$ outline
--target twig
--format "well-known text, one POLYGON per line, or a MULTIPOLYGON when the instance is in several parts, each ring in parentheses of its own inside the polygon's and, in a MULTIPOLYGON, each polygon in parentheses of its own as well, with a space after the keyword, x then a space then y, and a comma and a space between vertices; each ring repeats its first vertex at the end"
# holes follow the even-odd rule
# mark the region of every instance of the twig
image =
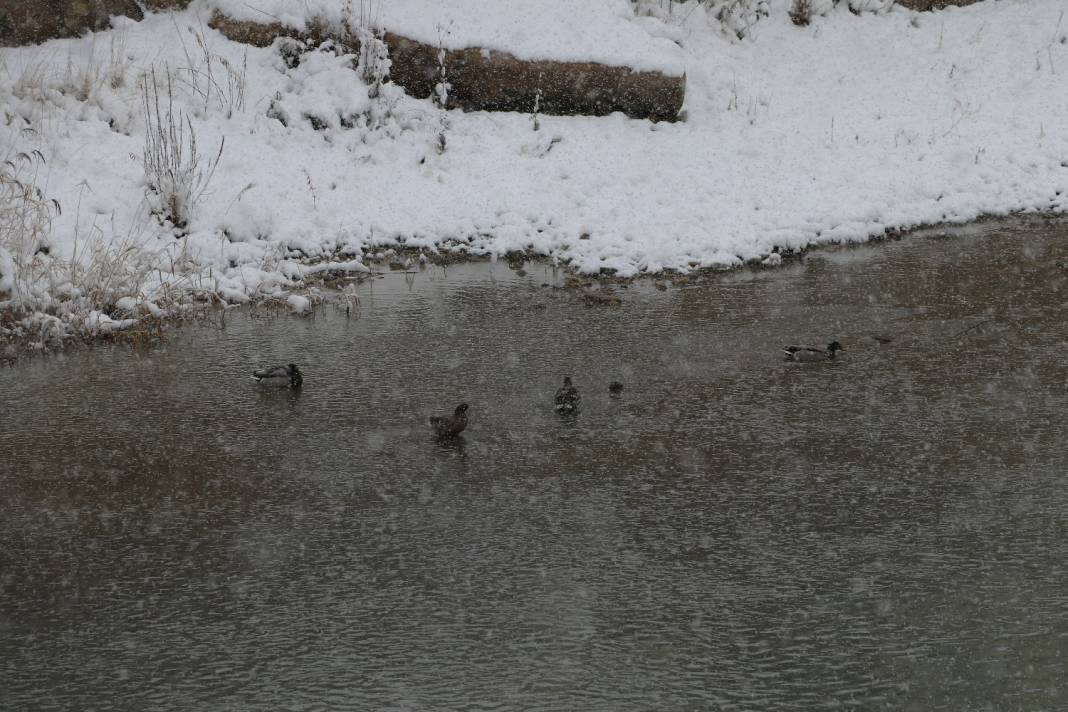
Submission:
POLYGON ((1047 51, 1050 65, 1051 74, 1057 74, 1054 64, 1052 49, 1056 41, 1065 13, 1062 9, 1060 14, 1053 34, 1047 47, 1047 51))
POLYGON ((956 339, 962 336, 979 327, 996 320, 993 318, 987 318, 972 325, 957 333, 950 337, 952 339, 956 339))

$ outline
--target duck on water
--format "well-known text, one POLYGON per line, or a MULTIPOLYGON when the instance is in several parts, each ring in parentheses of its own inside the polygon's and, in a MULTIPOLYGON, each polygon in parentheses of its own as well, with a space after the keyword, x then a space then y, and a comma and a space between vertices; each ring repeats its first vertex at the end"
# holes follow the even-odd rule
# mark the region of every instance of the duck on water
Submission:
POLYGON ((793 345, 785 346, 783 350, 786 356, 785 360, 799 362, 814 362, 832 360, 834 359, 837 351, 842 350, 842 347, 839 342, 833 341, 824 348, 793 345))
POLYGON ((453 414, 447 417, 433 416, 429 419, 431 426, 433 427, 438 438, 450 438, 456 436, 465 429, 468 423, 467 411, 469 406, 465 403, 461 403, 456 408, 453 414))
POLYGON ((579 401, 583 399, 579 394, 578 389, 571 385, 571 377, 564 378, 564 384, 556 390, 556 395, 554 399, 556 412, 559 413, 574 413, 578 408, 579 401))
POLYGON ((291 363, 285 366, 278 366, 254 371, 251 378, 262 386, 273 387, 301 387, 303 380, 302 373, 296 364, 291 363))

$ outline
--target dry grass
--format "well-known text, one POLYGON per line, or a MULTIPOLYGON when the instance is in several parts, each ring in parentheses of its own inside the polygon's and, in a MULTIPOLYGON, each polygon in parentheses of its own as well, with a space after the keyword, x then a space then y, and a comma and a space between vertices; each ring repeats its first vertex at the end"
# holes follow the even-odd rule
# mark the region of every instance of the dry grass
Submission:
POLYGON ((215 156, 204 164, 197 142, 196 132, 190 119, 174 106, 171 72, 165 70, 166 84, 162 88, 154 67, 142 80, 142 100, 146 126, 143 162, 149 189, 153 197, 152 204, 153 212, 179 229, 184 229, 191 218, 196 204, 206 190, 213 176, 225 146, 225 137, 221 140, 215 156))
POLYGON ((800 26, 806 26, 810 24, 813 13, 813 8, 811 0, 793 0, 789 9, 789 16, 793 24, 800 26))
MULTIPOLYGON (((48 198, 38 186, 40 172, 46 164, 45 156, 38 150, 20 151, 9 149, 0 166, 0 247, 7 251, 15 266, 13 297, 17 302, 25 287, 21 277, 42 252, 46 254, 49 250, 48 241, 53 218, 62 212, 58 201, 48 198)), ((21 139, 32 136, 34 132, 30 129, 25 129, 19 134, 21 139)))
MULTIPOLYGON (((114 226, 82 225, 79 205, 74 205, 73 247, 62 255, 50 246, 53 221, 60 213, 60 204, 46 196, 38 186, 46 161, 39 150, 11 151, 0 165, 0 245, 9 264, 0 282, 5 288, 0 300, 0 339, 41 349, 58 347, 71 337, 146 340, 161 330, 153 321, 170 315, 178 304, 188 300, 188 290, 167 291, 161 268, 170 260, 170 274, 182 269, 181 241, 173 241, 164 248, 153 248, 140 228, 132 228, 124 234, 115 234, 114 226), (94 312, 117 318, 134 317, 139 320, 132 328, 101 332, 87 319, 94 312), (132 308, 122 309, 117 305, 124 300, 137 305, 152 301, 151 309, 132 308)), ((22 131, 21 138, 28 141, 33 131, 22 131)), ((134 220, 134 225, 143 225, 143 218, 134 220)))
POLYGON ((181 30, 175 25, 175 31, 181 43, 186 59, 186 66, 176 69, 174 73, 175 80, 204 113, 214 108, 222 112, 228 118, 244 110, 247 75, 247 50, 243 56, 239 67, 224 55, 214 52, 210 45, 203 25, 188 28, 196 48, 191 50, 182 38, 181 30))

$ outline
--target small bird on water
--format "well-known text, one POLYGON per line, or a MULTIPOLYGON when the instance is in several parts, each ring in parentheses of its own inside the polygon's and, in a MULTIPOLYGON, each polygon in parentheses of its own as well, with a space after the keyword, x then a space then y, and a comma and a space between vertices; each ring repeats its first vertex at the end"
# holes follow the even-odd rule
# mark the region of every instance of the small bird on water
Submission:
POLYGON ((837 341, 833 341, 824 348, 792 345, 785 346, 783 350, 786 355, 786 361, 803 362, 813 362, 831 360, 835 358, 836 352, 843 348, 837 341))
POLYGON ((610 397, 616 398, 620 397, 623 391, 624 387, 622 382, 618 381, 612 381, 608 387, 610 397))
POLYGON ((577 410, 577 406, 581 398, 577 390, 573 385, 570 377, 565 377, 563 383, 562 387, 557 390, 555 394, 555 411, 562 413, 571 413, 577 410))
POLYGON ((252 379, 261 385, 273 387, 300 387, 303 381, 302 374, 297 365, 292 363, 285 366, 280 366, 254 371, 252 379))
POLYGON ((434 429, 438 438, 449 438, 454 437, 464 430, 468 423, 467 411, 469 406, 465 403, 462 403, 455 408, 453 415, 445 417, 434 416, 430 417, 429 422, 434 429))

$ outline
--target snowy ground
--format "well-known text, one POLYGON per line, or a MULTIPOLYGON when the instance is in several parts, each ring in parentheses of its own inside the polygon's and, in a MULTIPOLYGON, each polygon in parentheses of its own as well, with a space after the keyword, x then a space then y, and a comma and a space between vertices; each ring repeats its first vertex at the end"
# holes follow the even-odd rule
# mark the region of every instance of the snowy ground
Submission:
MULTIPOLYGON (((216 9, 233 19, 257 22, 277 22, 304 31, 311 17, 335 26, 349 18, 357 24, 382 27, 408 38, 449 49, 476 47, 505 52, 524 59, 554 59, 562 61, 597 62, 617 66, 627 66, 644 71, 660 71, 679 77, 685 70, 686 58, 676 44, 666 39, 675 33, 652 19, 635 20, 635 10, 630 0, 532 0, 521 2, 488 2, 480 0, 304 0, 298 4, 290 0, 207 0, 205 7, 216 9)), ((652 0, 652 10, 660 10, 661 0, 652 0)))
MULTIPOLYGON (((687 76, 686 121, 670 124, 626 119, 540 116, 536 132, 531 115, 447 112, 386 88, 374 101, 348 58, 317 51, 289 70, 276 48, 256 49, 233 43, 206 27, 211 7, 198 0, 186 12, 158 15, 86 38, 0 52, 0 158, 12 159, 21 182, 32 181, 63 207, 46 232, 13 240, 0 221, 0 297, 67 316, 54 300, 78 304, 89 329, 173 301, 177 294, 215 295, 231 302, 287 291, 323 262, 362 271, 378 249, 398 245, 430 251, 462 248, 480 254, 530 250, 588 272, 609 268, 623 275, 730 265, 824 242, 864 240, 893 228, 1023 210, 1064 211, 1068 205, 1068 28, 1062 0, 1002 1, 925 14, 902 10, 856 16, 841 6, 803 28, 792 25, 780 0, 743 41, 725 32, 700 6, 677 6, 665 21, 623 19, 614 0, 603 0, 604 16, 679 42, 680 50, 656 40, 634 62, 682 62, 687 76), (154 68, 161 87, 172 74, 174 102, 194 128, 204 176, 225 138, 217 166, 183 230, 159 223, 160 198, 147 189, 142 77, 154 68), (446 150, 436 150, 444 126, 446 150)), ((627 35, 614 24, 605 34, 618 45, 597 50, 610 55, 627 35)), ((463 28, 452 22, 450 43, 463 42, 463 28)))

